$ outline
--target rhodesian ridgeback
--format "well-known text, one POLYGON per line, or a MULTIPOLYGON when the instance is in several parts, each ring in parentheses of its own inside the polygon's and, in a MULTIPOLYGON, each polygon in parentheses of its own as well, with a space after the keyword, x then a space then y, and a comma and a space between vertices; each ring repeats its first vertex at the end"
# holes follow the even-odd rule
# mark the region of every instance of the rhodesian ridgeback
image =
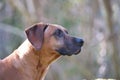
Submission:
POLYGON ((0 80, 44 80, 46 73, 50 64, 57 59, 62 55, 66 55, 70 56, 74 54, 76 55, 77 54, 81 51, 81 47, 83 46, 84 41, 81 39, 74 37, 72 37, 70 36, 65 28, 59 25, 52 24, 38 23, 34 25, 33 25, 29 28, 25 30, 27 37, 27 38, 19 48, 17 49, 11 54, 7 57, 0 61, 0 80))

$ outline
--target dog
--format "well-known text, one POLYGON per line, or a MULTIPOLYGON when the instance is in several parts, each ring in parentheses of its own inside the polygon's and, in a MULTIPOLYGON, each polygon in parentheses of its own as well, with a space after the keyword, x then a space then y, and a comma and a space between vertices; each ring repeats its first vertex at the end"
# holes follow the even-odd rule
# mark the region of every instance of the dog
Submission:
POLYGON ((31 26, 31 27, 25 30, 26 36, 27 34, 27 39, 11 54, 7 57, 2 60, 0 60, 0 80, 44 80, 44 78, 48 69, 50 64, 57 59, 62 55, 66 55, 70 56, 74 54, 76 55, 77 54, 81 51, 81 47, 82 47, 84 42, 82 39, 70 36, 65 28, 59 25, 53 24, 42 23, 38 23, 31 26))

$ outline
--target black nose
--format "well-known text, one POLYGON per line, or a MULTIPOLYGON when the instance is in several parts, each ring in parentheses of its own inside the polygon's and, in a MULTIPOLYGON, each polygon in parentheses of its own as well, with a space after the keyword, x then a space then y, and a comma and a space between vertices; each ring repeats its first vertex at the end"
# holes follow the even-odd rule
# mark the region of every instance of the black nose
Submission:
POLYGON ((74 43, 75 41, 76 45, 83 46, 84 42, 83 39, 75 38, 74 39, 74 43))

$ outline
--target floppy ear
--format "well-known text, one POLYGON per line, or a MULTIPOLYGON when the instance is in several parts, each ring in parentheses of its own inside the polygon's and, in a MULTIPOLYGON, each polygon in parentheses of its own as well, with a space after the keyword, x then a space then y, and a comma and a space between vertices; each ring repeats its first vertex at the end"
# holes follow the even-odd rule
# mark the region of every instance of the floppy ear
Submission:
POLYGON ((45 29, 49 26, 44 24, 39 23, 41 24, 36 24, 31 27, 30 28, 25 30, 27 37, 30 42, 34 47, 36 50, 40 50, 42 46, 44 39, 44 33, 45 29))

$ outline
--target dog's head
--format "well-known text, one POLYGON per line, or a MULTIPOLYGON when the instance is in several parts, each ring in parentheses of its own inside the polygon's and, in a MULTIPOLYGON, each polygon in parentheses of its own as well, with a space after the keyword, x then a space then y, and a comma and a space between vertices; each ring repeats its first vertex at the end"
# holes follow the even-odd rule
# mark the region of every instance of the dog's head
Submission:
POLYGON ((46 49, 46 51, 51 50, 51 52, 60 53, 58 54, 65 55, 69 55, 69 56, 73 54, 77 54, 81 51, 81 47, 83 46, 84 41, 82 39, 71 36, 70 36, 65 28, 59 25, 51 24, 40 23, 36 24, 31 27, 25 31, 28 39, 33 46, 36 50, 46 49))

